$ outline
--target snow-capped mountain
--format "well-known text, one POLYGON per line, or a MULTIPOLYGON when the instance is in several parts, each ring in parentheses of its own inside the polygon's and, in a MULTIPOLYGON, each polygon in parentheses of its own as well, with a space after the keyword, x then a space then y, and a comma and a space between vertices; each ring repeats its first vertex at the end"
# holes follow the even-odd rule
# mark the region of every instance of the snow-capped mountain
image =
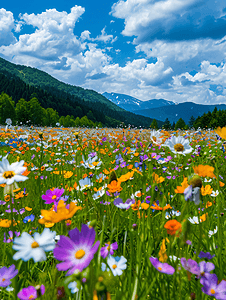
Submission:
POLYGON ((175 105, 174 101, 170 101, 162 99, 153 99, 145 101, 142 101, 128 95, 115 93, 108 93, 106 92, 102 94, 102 95, 115 104, 124 109, 131 112, 135 112, 137 110, 143 110, 153 108, 158 108, 164 106, 175 105))

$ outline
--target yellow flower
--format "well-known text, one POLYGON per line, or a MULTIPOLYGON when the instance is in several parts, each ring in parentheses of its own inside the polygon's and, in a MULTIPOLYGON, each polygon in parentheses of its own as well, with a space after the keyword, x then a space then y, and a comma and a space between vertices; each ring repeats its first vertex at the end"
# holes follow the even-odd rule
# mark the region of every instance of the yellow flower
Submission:
POLYGON ((201 192, 202 196, 209 195, 212 193, 213 189, 213 187, 212 189, 210 185, 206 185, 205 188, 203 185, 201 188, 201 192))
POLYGON ((72 177, 73 176, 73 172, 72 171, 68 171, 63 175, 65 176, 63 177, 68 179, 72 177))

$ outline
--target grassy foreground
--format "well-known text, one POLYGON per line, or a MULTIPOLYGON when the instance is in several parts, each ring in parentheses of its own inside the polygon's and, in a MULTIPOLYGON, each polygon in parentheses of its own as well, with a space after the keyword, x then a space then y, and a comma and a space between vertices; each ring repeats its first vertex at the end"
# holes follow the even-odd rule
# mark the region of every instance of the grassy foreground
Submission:
POLYGON ((225 230, 225 157, 224 149, 225 129, 219 128, 215 131, 167 131, 118 129, 16 128, 0 129, 0 239, 1 243, 0 252, 0 299, 85 299, 89 300, 148 299, 226 299, 225 230))

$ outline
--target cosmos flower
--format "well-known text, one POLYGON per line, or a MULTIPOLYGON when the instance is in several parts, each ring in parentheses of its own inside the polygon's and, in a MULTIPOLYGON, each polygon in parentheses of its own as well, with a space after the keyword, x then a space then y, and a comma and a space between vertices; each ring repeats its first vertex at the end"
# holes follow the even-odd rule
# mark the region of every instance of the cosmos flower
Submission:
POLYGON ((53 190, 47 190, 45 195, 42 195, 42 199, 46 201, 45 204, 47 204, 56 203, 61 197, 64 192, 64 188, 60 189, 56 188, 53 190))
POLYGON ((110 255, 109 255, 107 261, 107 263, 111 270, 114 276, 118 275, 119 276, 123 274, 122 270, 125 270, 127 267, 126 263, 127 261, 125 257, 124 256, 118 257, 114 257, 110 255))
POLYGON ((22 259, 23 261, 27 261, 31 259, 32 257, 35 262, 39 262, 45 260, 46 260, 46 256, 45 251, 52 251, 55 247, 55 238, 56 232, 51 232, 49 228, 45 228, 41 235, 37 232, 34 233, 34 238, 28 233, 27 232, 23 232, 20 237, 15 237, 14 239, 12 248, 17 251, 19 251, 14 254, 13 259, 15 260, 22 259))
POLYGON ((69 232, 69 237, 64 236, 60 236, 60 239, 56 245, 56 247, 53 251, 54 257, 59 260, 64 261, 56 266, 59 271, 64 271, 69 270, 66 275, 71 275, 77 270, 81 271, 87 267, 90 263, 98 249, 100 242, 101 241, 97 241, 94 246, 95 236, 95 230, 84 224, 82 224, 81 232, 76 228, 70 231, 69 232))
POLYGON ((10 285, 11 283, 10 279, 14 278, 18 273, 18 270, 15 270, 15 266, 14 264, 9 267, 10 268, 5 267, 5 266, 0 269, 0 286, 2 287, 6 287, 10 285))
POLYGON ((165 146, 169 148, 173 153, 177 154, 181 154, 185 155, 192 152, 193 150, 189 143, 189 140, 184 138, 185 137, 180 136, 176 137, 177 136, 173 136, 170 138, 168 138, 162 146, 165 146))
POLYGON ((151 257, 149 258, 152 264, 159 272, 171 275, 175 272, 175 269, 173 267, 166 263, 161 263, 157 258, 151 257))
POLYGON ((193 274, 198 275, 200 274, 200 270, 197 262, 191 259, 186 260, 183 256, 181 259, 181 263, 184 269, 188 271, 193 274))
POLYGON ((23 288, 17 295, 18 298, 22 300, 27 300, 34 299, 38 298, 38 295, 37 290, 40 289, 41 293, 42 296, 45 292, 45 286, 43 285, 42 284, 40 288, 39 285, 36 289, 34 286, 30 286, 26 288, 23 288))

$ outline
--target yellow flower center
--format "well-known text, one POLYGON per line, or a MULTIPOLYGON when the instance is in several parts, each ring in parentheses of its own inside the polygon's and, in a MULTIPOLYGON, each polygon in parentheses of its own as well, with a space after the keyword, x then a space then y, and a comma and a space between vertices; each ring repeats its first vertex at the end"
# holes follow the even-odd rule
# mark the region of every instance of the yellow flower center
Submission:
POLYGON ((156 137, 154 136, 152 138, 156 143, 156 137))
POLYGON ((158 267, 158 270, 161 271, 163 269, 160 267, 158 267))
POLYGON ((34 299, 34 296, 32 295, 30 295, 28 299, 34 299))
POLYGON ((52 196, 52 200, 54 200, 58 197, 55 195, 54 195, 52 196))
POLYGON ((180 143, 178 143, 174 145, 175 152, 176 150, 177 152, 180 151, 180 152, 184 150, 184 146, 180 143))
POLYGON ((7 171, 3 173, 3 177, 6 179, 9 179, 16 175, 13 171, 7 171))
POLYGON ((85 251, 82 249, 78 250, 75 254, 75 258, 77 259, 81 259, 85 254, 85 251))
POLYGON ((115 264, 111 267, 114 269, 118 268, 117 267, 117 265, 115 264))
POLYGON ((215 294, 215 290, 213 289, 211 289, 210 292, 211 294, 215 294))
POLYGON ((6 279, 4 278, 2 279, 3 283, 6 279))
POLYGON ((36 248, 40 246, 39 245, 35 240, 31 245, 32 248, 36 248))

